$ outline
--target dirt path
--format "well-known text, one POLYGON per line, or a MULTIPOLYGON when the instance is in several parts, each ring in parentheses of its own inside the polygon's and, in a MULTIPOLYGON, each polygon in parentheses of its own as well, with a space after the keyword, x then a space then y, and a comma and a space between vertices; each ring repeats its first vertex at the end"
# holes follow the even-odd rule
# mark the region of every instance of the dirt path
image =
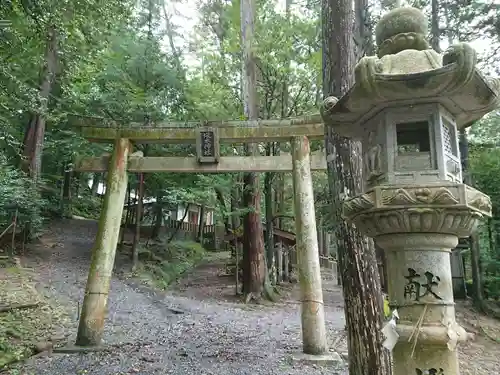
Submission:
MULTIPOLYGON (((134 282, 114 278, 111 287, 108 317, 106 323, 105 342, 116 347, 112 352, 77 355, 59 355, 31 360, 21 367, 21 373, 38 375, 105 374, 274 374, 345 374, 345 369, 324 368, 290 361, 292 354, 301 352, 301 338, 299 308, 296 299, 296 288, 291 288, 283 303, 272 306, 246 306, 235 302, 231 295, 235 293, 230 279, 216 275, 221 272, 220 264, 208 264, 191 273, 170 291, 166 293, 155 292, 134 282), (176 314, 171 311, 172 307, 182 310, 184 314, 176 314)), ((74 319, 70 342, 74 342, 77 325, 78 304, 82 302, 90 256, 90 252, 96 229, 95 222, 73 220, 55 223, 51 227, 51 233, 43 237, 43 243, 36 246, 27 254, 25 262, 37 269, 38 289, 68 307, 74 319)), ((328 328, 330 339, 334 340, 344 325, 340 291, 332 282, 330 277, 325 278, 325 297, 328 328)))
MULTIPOLYGON (((207 263, 186 276, 166 293, 157 292, 135 282, 113 277, 104 340, 114 349, 105 353, 61 355, 32 359, 20 368, 22 374, 51 375, 110 374, 215 374, 219 375, 268 374, 347 374, 345 369, 326 368, 291 362, 291 355, 301 351, 301 335, 297 285, 291 286, 284 293, 281 303, 269 306, 243 305, 234 299, 234 284, 231 278, 219 275, 224 271, 223 261, 207 263), (183 314, 175 314, 170 308, 182 310, 183 314)), ((91 221, 72 220, 56 223, 51 226, 51 233, 43 237, 43 243, 33 247, 24 259, 24 264, 36 268, 37 288, 53 300, 57 300, 68 309, 73 319, 70 342, 74 342, 78 321, 78 304, 82 301, 86 281, 91 249, 97 226, 91 221)), ((481 316, 462 304, 457 304, 457 319, 470 331, 479 333, 476 340, 460 347, 461 373, 465 375, 488 375, 500 373, 499 344, 500 330, 498 322, 481 316), (487 329, 489 337, 480 333, 487 329)), ((323 285, 329 340, 336 340, 344 324, 341 292, 330 275, 325 271, 323 285)), ((341 341, 336 350, 345 352, 345 342, 341 341)), ((116 264, 127 263, 120 256, 116 264)))

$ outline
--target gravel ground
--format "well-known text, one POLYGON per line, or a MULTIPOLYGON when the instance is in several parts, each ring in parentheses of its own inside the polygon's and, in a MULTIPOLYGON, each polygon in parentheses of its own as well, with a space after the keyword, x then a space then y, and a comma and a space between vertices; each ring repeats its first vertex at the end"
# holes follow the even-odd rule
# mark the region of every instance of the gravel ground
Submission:
MULTIPOLYGON (((207 279, 217 279, 216 270, 205 267, 201 277, 195 272, 173 290, 166 293, 155 292, 133 282, 114 277, 111 286, 108 315, 104 340, 112 350, 98 353, 61 355, 33 358, 20 368, 22 374, 51 375, 92 374, 215 374, 220 375, 239 374, 305 374, 346 374, 345 368, 329 367, 292 362, 292 354, 301 352, 301 339, 299 306, 295 300, 296 290, 291 291, 289 300, 274 306, 242 305, 217 296, 212 290, 228 290, 227 286, 209 287, 207 279), (200 294, 200 280, 209 292, 200 294), (182 310, 184 314, 177 314, 171 308, 182 310)), ((90 257, 90 251, 96 230, 96 223, 80 220, 69 220, 52 224, 51 233, 43 237, 41 244, 32 247, 24 262, 36 268, 38 287, 45 294, 68 307, 74 321, 73 327, 69 327, 70 343, 74 342, 77 325, 78 309, 83 297, 90 257)), ((328 330, 331 341, 336 339, 344 325, 339 287, 329 285, 326 279, 325 298, 328 330)))

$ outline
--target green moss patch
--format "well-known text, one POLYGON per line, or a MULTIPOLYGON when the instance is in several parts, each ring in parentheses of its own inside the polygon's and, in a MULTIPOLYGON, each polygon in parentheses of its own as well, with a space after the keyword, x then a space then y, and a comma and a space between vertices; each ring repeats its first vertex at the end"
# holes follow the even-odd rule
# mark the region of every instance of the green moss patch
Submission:
POLYGON ((207 254, 206 250, 199 243, 192 241, 175 241, 168 243, 162 239, 146 247, 144 245, 139 248, 139 256, 140 264, 136 272, 136 276, 149 285, 165 289, 172 283, 177 281, 183 274, 191 270, 202 262, 207 254))
POLYGON ((29 269, 22 268, 18 261, 7 258, 0 258, 0 371, 13 363, 62 343, 65 339, 64 327, 68 324, 69 318, 64 309, 52 305, 42 296, 36 290, 33 284, 29 269))

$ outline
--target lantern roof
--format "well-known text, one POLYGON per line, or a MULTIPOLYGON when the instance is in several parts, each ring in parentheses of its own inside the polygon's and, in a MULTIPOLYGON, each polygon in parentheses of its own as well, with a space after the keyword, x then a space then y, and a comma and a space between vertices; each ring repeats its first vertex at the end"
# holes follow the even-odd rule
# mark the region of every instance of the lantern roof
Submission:
POLYGON ((454 117, 458 128, 464 128, 500 106, 500 78, 486 78, 477 68, 477 53, 468 43, 460 43, 450 46, 442 55, 431 49, 426 39, 428 22, 426 16, 418 9, 410 7, 401 7, 390 11, 382 17, 375 30, 378 49, 377 56, 363 57, 355 67, 355 85, 340 99, 331 96, 324 100, 321 110, 321 114, 326 125, 334 126, 337 133, 348 137, 359 137, 363 135, 365 122, 381 111, 389 107, 409 106, 424 103, 441 103, 454 117))

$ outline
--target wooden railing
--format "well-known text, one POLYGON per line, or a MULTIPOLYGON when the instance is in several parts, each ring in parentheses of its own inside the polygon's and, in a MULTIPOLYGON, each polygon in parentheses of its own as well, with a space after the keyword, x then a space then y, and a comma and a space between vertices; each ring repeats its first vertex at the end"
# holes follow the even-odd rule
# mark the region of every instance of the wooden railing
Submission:
MULTIPOLYGON (((189 232, 198 233, 199 227, 199 225, 193 223, 185 222, 179 223, 179 221, 173 220, 168 220, 165 224, 166 227, 170 229, 174 229, 178 228, 180 223, 180 228, 178 229, 186 232, 189 232)), ((210 233, 214 233, 215 231, 215 225, 205 225, 203 228, 203 233, 209 234, 210 233)))

